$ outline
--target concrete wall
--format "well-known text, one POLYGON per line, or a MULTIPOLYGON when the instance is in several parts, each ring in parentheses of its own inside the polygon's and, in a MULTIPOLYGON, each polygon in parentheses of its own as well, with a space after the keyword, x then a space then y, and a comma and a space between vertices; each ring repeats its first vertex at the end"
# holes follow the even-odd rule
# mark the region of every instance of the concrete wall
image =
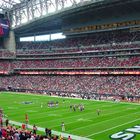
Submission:
POLYGON ((16 50, 16 44, 15 39, 15 35, 13 30, 10 30, 9 33, 9 37, 5 38, 4 41, 4 47, 7 51, 8 50, 12 52, 15 52, 16 50))

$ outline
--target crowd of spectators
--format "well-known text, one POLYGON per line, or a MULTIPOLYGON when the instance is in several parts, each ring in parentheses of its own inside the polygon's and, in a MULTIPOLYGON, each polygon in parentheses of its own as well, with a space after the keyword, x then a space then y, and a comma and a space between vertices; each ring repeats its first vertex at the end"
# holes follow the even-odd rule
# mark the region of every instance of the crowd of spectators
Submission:
POLYGON ((11 58, 15 57, 15 53, 13 52, 11 52, 7 50, 2 49, 1 51, 0 49, 0 57, 6 58, 9 57, 7 58, 11 57, 13 57, 11 58))
POLYGON ((84 51, 72 52, 56 53, 44 54, 46 53, 42 54, 40 51, 40 54, 18 54, 15 56, 19 59, 20 58, 39 58, 52 59, 61 58, 59 59, 64 58, 69 58, 74 57, 72 58, 77 57, 75 58, 82 57, 87 57, 102 56, 119 56, 117 55, 121 56, 119 55, 123 56, 126 55, 124 56, 129 55, 136 55, 140 54, 140 48, 131 48, 127 49, 121 49, 111 50, 91 51, 92 50, 88 51, 84 51))
POLYGON ((47 59, 41 60, 42 59, 34 60, 36 59, 30 60, 1 60, 0 63, 0 70, 4 70, 9 71, 13 70, 16 68, 47 68, 77 68, 86 67, 84 68, 93 67, 100 67, 98 68, 107 67, 129 67, 140 66, 140 57, 138 56, 129 56, 125 57, 102 57, 84 58, 80 58, 74 59, 70 58, 66 59, 59 59, 45 60, 47 59))
POLYGON ((8 60, 0 60, 0 71, 9 71, 11 68, 11 62, 8 60))
POLYGON ((49 75, 43 76, 45 75, 39 76, 21 76, 23 75, 15 76, 17 75, 13 76, 1 77, 0 86, 1 87, 5 88, 10 87, 18 89, 23 89, 42 90, 55 91, 59 91, 64 92, 62 91, 74 93, 79 93, 79 96, 82 96, 82 93, 92 93, 90 94, 96 93, 100 95, 106 94, 123 95, 127 94, 125 95, 139 96, 140 94, 140 80, 139 76, 94 76, 96 75, 90 76, 92 75, 81 76, 75 75, 71 76, 65 76, 61 75, 55 76, 49 75))
MULTIPOLYGON (((49 133, 44 132, 44 135, 42 135, 34 133, 34 130, 28 129, 25 128, 27 127, 17 127, 14 125, 8 124, 10 125, 4 126, 6 125, 0 126, 0 140, 64 140, 64 138, 61 136, 52 135, 51 133, 47 134, 49 133)), ((65 139, 66 140, 66 137, 65 139)))
MULTIPOLYGON (((106 56, 105 53, 102 57, 94 56, 88 57, 88 55, 84 56, 84 58, 71 58, 63 59, 65 58, 57 59, 39 59, 25 60, 26 58, 23 60, 18 58, 6 60, 6 59, 0 61, 0 70, 12 71, 17 68, 61 68, 78 68, 87 67, 85 68, 94 67, 98 68, 107 67, 136 67, 140 66, 140 55, 135 55, 137 52, 137 47, 139 50, 140 45, 131 45, 135 41, 140 41, 139 33, 132 33, 115 31, 113 32, 108 32, 95 34, 85 37, 81 37, 69 38, 60 40, 41 42, 25 42, 21 43, 17 43, 17 54, 21 53, 18 50, 21 49, 23 54, 24 53, 40 54, 46 53, 63 53, 70 50, 70 52, 77 52, 100 51, 119 49, 127 49, 136 50, 133 56, 128 54, 132 52, 127 52, 127 55, 122 57, 116 56, 106 56), (37 49, 43 49, 43 51, 37 51, 37 49), (45 48, 49 51, 44 51, 45 48)), ((15 75, 13 76, 9 76, 1 77, 0 86, 2 88, 12 87, 15 88, 24 89, 45 90, 73 92, 84 93, 91 93, 106 94, 104 93, 113 94, 117 94, 124 95, 122 94, 135 95, 140 95, 140 80, 139 76, 61 76, 63 75, 53 76, 48 75, 46 76, 29 76, 15 75)), ((0 56, 4 56, 2 52, 0 52, 0 56)), ((120 51, 120 54, 125 53, 120 51)), ((7 56, 11 56, 8 53, 7 56)))
MULTIPOLYGON (((20 56, 24 56, 24 54, 26 58, 26 55, 35 54, 37 58, 37 55, 46 55, 46 57, 52 55, 55 57, 55 56, 59 55, 63 56, 63 54, 67 54, 71 55, 69 54, 79 53, 83 54, 85 53, 100 52, 98 53, 103 52, 116 50, 116 52, 117 54, 117 51, 121 51, 121 49, 124 53, 131 53, 131 51, 139 52, 139 48, 140 46, 137 44, 132 44, 134 45, 127 43, 129 44, 125 43, 127 44, 114 44, 116 45, 108 44, 104 44, 97 46, 92 45, 90 46, 84 46, 67 48, 53 48, 51 51, 47 49, 44 50, 40 49, 35 48, 37 49, 21 50, 23 49, 19 50, 18 51, 18 48, 16 52, 11 52, 7 50, 3 49, 0 50, 0 57, 3 58, 15 58, 20 56), (126 52, 125 52, 122 50, 126 49, 126 52)), ((24 44, 29 44, 26 46, 29 47, 28 45, 32 43, 31 42, 27 42, 24 44)), ((39 44, 37 43, 33 43, 37 45, 39 44)))
POLYGON ((72 68, 89 67, 127 67, 136 66, 140 66, 140 57, 135 56, 131 57, 133 56, 129 57, 121 57, 123 58, 115 57, 101 57, 85 58, 79 59, 81 58, 73 59, 67 59, 49 60, 26 60, 14 61, 11 65, 11 66, 13 69, 16 68, 72 68))
MULTIPOLYGON (((39 45, 40 47, 39 43, 31 42, 23 42, 25 43, 21 43, 19 44, 23 44, 25 45, 27 49, 17 49, 16 55, 17 53, 17 55, 24 54, 50 54, 65 53, 80 52, 97 51, 107 51, 121 49, 126 49, 139 48, 139 45, 135 44, 136 45, 131 45, 130 43, 118 44, 114 43, 112 44, 108 44, 92 45, 94 44, 84 46, 82 45, 70 47, 62 47, 64 46, 57 48, 58 47, 53 47, 48 49, 47 47, 43 49, 39 49, 37 46, 39 45), (36 49, 29 49, 32 44, 36 45, 36 49)), ((45 44, 46 43, 47 45, 47 42, 43 43, 45 44)))
POLYGON ((133 42, 136 42, 140 40, 139 36, 139 32, 131 32, 115 31, 111 31, 113 32, 109 32, 97 33, 84 36, 80 36, 72 38, 69 37, 65 39, 60 40, 62 39, 57 40, 40 42, 17 42, 17 47, 16 45, 17 52, 15 53, 8 51, 2 48, 0 50, 0 57, 15 57, 16 53, 17 55, 22 54, 43 54, 71 52, 80 52, 95 51, 120 49, 135 48, 139 48, 139 45, 138 45, 133 42))
POLYGON ((79 48, 83 46, 89 46, 101 44, 109 44, 125 42, 133 42, 139 40, 140 40, 139 36, 139 32, 133 33, 127 32, 113 31, 111 32, 106 32, 100 33, 84 36, 72 38, 63 39, 61 40, 57 40, 42 42, 22 42, 17 43, 17 49, 30 49, 28 50, 37 49, 49 49, 50 51, 54 48, 70 48, 72 47, 79 48))

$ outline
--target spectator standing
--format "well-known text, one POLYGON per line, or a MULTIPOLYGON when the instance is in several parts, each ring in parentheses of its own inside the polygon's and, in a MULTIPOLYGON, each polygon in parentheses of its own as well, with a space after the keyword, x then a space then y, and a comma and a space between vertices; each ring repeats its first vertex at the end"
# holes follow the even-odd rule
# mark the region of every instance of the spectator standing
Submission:
POLYGON ((21 127, 22 127, 23 131, 24 130, 26 129, 26 125, 23 123, 21 127))
POLYGON ((48 128, 45 128, 45 131, 47 137, 48 135, 48 128))
POLYGON ((37 128, 35 124, 33 126, 33 134, 37 135, 36 134, 37 128))
POLYGON ((2 131, 0 127, 0 140, 2 137, 2 131))
POLYGON ((3 121, 1 116, 0 118, 0 127, 4 126, 3 125, 3 121))
POLYGON ((59 140, 63 140, 63 136, 61 135, 60 134, 59 140))
POLYGON ((72 140, 70 136, 68 136, 68 140, 72 140))
POLYGON ((6 126, 10 125, 9 124, 9 120, 7 118, 5 121, 6 126))

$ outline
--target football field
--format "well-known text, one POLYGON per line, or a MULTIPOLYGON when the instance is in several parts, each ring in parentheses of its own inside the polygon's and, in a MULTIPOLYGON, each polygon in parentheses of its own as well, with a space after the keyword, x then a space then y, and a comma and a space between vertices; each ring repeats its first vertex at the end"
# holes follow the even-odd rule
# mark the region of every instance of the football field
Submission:
POLYGON ((0 94, 0 107, 3 108, 5 116, 8 116, 8 119, 16 122, 25 123, 25 115, 27 112, 29 119, 29 124, 32 125, 34 124, 39 127, 44 128, 50 128, 56 131, 61 132, 61 123, 64 122, 66 131, 63 133, 71 134, 75 136, 79 136, 79 140, 80 140, 80 137, 96 140, 109 140, 111 139, 132 140, 132 136, 134 140, 140 140, 140 126, 138 126, 140 123, 140 104, 128 103, 118 103, 103 101, 84 100, 78 99, 72 99, 64 98, 52 97, 45 95, 21 94, 2 92, 0 94), (81 111, 76 107, 76 111, 70 109, 70 105, 78 105, 81 104, 85 106, 85 110, 81 111), (49 100, 54 102, 58 101, 60 105, 53 107, 48 107, 49 100), (100 110, 99 116, 97 113, 97 110, 100 110), (112 136, 113 138, 109 138, 112 136))

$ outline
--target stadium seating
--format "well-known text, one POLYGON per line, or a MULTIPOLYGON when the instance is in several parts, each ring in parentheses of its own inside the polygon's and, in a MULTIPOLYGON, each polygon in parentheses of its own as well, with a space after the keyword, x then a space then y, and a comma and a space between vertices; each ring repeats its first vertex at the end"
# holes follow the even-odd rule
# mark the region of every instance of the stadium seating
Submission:
POLYGON ((13 76, 9 77, 1 77, 1 86, 5 88, 7 88, 9 86, 13 88, 20 89, 25 89, 40 90, 57 91, 61 91, 62 95, 64 90, 65 91, 69 93, 68 94, 68 96, 72 96, 71 95, 69 92, 79 94, 78 96, 80 97, 84 94, 91 94, 92 97, 94 94, 95 93, 101 95, 105 94, 122 95, 131 95, 136 96, 140 94, 140 88, 139 90, 140 84, 140 80, 139 76, 13 76))
MULTIPOLYGON (((117 57, 103 57, 87 58, 79 59, 81 58, 73 59, 68 59, 50 60, 25 60, 13 61, 12 65, 11 63, 11 68, 44 68, 66 68, 89 67, 123 67, 136 66, 140 66, 140 57, 134 56, 132 57, 119 58, 117 57)), ((3 63, 4 65, 6 64, 4 63, 3 63)), ((5 66, 2 67, 5 68, 5 66)))
MULTIPOLYGON (((47 44, 46 42, 46 47, 42 49, 43 48, 38 48, 38 44, 39 46, 41 45, 37 43, 33 43, 34 45, 36 45, 36 49, 30 49, 30 45, 29 44, 32 44, 31 42, 27 42, 30 43, 27 45, 26 45, 23 43, 19 43, 22 44, 23 44, 26 46, 27 50, 26 48, 25 50, 20 48, 21 49, 17 49, 17 53, 18 55, 21 54, 51 54, 60 53, 79 52, 83 51, 81 52, 94 51, 110 50, 121 49, 126 49, 135 48, 139 48, 139 45, 132 45, 125 43, 127 44, 115 44, 117 45, 108 44, 104 45, 106 44, 99 45, 89 44, 91 45, 81 46, 79 48, 77 44, 77 46, 67 47, 62 47, 64 46, 58 47, 53 47, 49 48, 47 45, 47 44)), ((45 44, 44 45, 45 47, 45 44)))
POLYGON ((116 44, 120 44, 124 42, 129 43, 139 40, 139 33, 125 33, 117 31, 118 32, 107 32, 90 35, 91 36, 71 38, 59 40, 50 41, 42 42, 21 42, 17 43, 17 54, 31 54, 36 53, 34 54, 39 54, 40 52, 44 54, 45 53, 55 53, 72 52, 76 52, 80 50, 84 51, 95 50, 108 50, 126 48, 131 48, 136 47, 134 48, 138 47, 134 45, 128 45, 130 46, 124 45, 117 45, 116 47, 116 44), (102 46, 101 48, 101 44, 103 44, 102 46), (105 45, 106 44, 108 45, 105 45))
MULTIPOLYGON (((26 68, 30 69, 43 68, 45 69, 50 68, 58 69, 56 68, 72 68, 70 69, 79 68, 101 68, 105 67, 106 68, 110 67, 115 69, 117 67, 140 67, 140 59, 139 55, 134 55, 139 53, 139 45, 134 44, 129 42, 131 38, 135 36, 135 33, 125 34, 119 35, 121 34, 113 34, 115 41, 121 44, 113 44, 112 39, 110 45, 106 44, 99 44, 102 43, 108 43, 112 36, 107 34, 108 33, 104 33, 96 36, 87 37, 83 37, 81 42, 81 37, 73 39, 71 38, 64 40, 58 40, 49 42, 41 43, 43 42, 35 43, 31 42, 19 43, 17 46, 18 49, 22 49, 22 53, 18 50, 16 59, 5 59, 0 61, 0 71, 5 71, 11 72, 15 69, 21 69, 26 68), (33 58, 28 60, 24 54, 50 54, 40 60, 41 56, 38 56, 38 59, 33 58), (67 58, 63 58, 65 50, 67 52, 71 51, 72 52, 80 52, 78 53, 69 53, 69 56, 67 58), (81 53, 83 52, 87 52, 94 51, 100 53, 95 57, 94 55, 87 53, 81 53), (26 46, 29 48, 27 51, 23 49, 26 46), (108 51, 112 56, 106 56, 108 51), (76 55, 79 54, 79 56, 75 58, 71 58, 76 55), (100 42, 97 42, 98 38, 101 38, 100 42), (46 49, 49 51, 42 51, 42 49, 46 49), (79 58, 80 55, 84 56, 83 58, 79 58), (22 54, 24 59, 20 58, 22 54), (52 52, 52 47, 55 48, 52 52), (54 58, 59 56, 59 59, 54 58), (117 50, 113 52, 111 50, 117 50), (101 54, 103 56, 98 56, 101 54), (105 52, 101 53, 100 51, 105 52), (125 39, 125 43, 123 42, 125 39), (114 56, 119 55, 120 56, 114 56)), ((140 93, 139 86, 140 80, 139 76, 113 76, 109 75, 105 76, 99 76, 91 75, 87 76, 83 75, 81 77, 76 75, 70 76, 57 75, 57 76, 50 75, 42 76, 30 76, 14 75, 12 76, 4 76, 6 77, 1 76, 0 88, 6 88, 10 87, 18 89, 44 90, 53 91, 57 94, 57 91, 61 91, 61 93, 65 92, 69 92, 69 95, 65 93, 66 96, 73 96, 73 93, 77 93, 77 96, 81 98, 83 94, 88 93, 91 97, 95 93, 100 95, 103 94, 123 95, 125 94, 130 95, 134 95, 138 96, 140 93)), ((138 37, 135 37, 133 41, 137 41, 138 37)), ((4 55, 0 52, 1 56, 4 55)), ((11 55, 7 55, 7 57, 11 55)))
POLYGON ((74 68, 87 67, 85 68, 92 67, 125 67, 140 66, 140 57, 138 56, 129 56, 127 57, 121 57, 123 58, 117 57, 101 57, 85 58, 79 59, 81 58, 73 59, 69 58, 69 59, 47 60, 43 59, 45 60, 18 60, 14 61, 6 60, 1 60, 0 63, 0 70, 5 70, 9 71, 14 69, 17 68, 52 68, 74 68))
POLYGON ((8 50, 1 49, 0 52, 0 58, 4 58, 15 57, 15 53, 14 52, 6 51, 8 50))

